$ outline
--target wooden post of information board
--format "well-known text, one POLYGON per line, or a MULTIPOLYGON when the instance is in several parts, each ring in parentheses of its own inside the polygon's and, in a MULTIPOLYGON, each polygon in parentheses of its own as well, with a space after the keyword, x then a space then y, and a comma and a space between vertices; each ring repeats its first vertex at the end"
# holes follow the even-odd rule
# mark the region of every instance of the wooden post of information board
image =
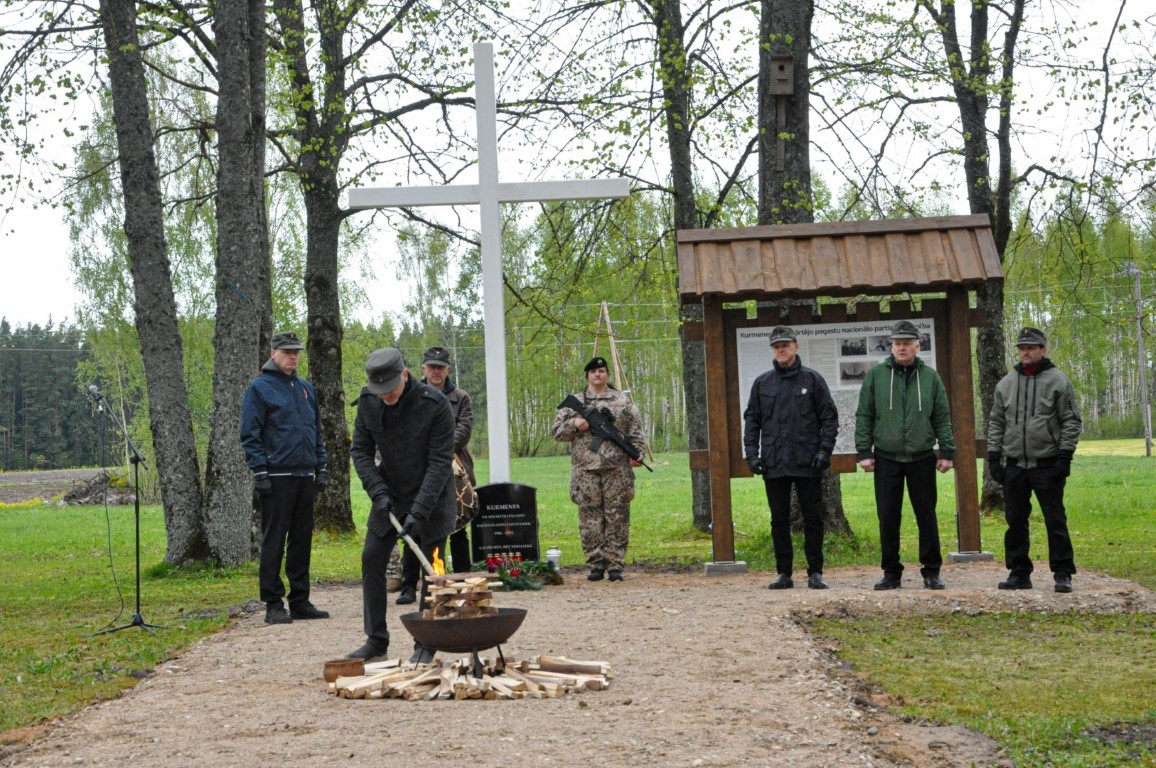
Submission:
MULTIPOLYGON (((950 553, 950 560, 966 559, 964 553, 979 553, 980 547, 975 415, 974 411, 971 342, 969 324, 963 322, 947 323, 947 338, 950 363, 945 383, 947 389, 956 449, 954 461, 955 468, 956 510, 959 553, 950 553)), ((947 289, 948 318, 963 318, 969 315, 968 290, 961 286, 947 289)))
MULTIPOLYGON (((710 496, 713 510, 731 510, 730 461, 730 430, 741 428, 741 424, 731 424, 728 416, 727 399, 726 353, 727 345, 724 339, 723 304, 717 297, 706 297, 703 302, 706 385, 706 398, 710 436, 708 450, 710 465, 710 496)), ((707 565, 707 572, 711 574, 746 572, 745 562, 736 562, 733 521, 729 513, 724 520, 714 517, 712 528, 713 561, 707 565)))

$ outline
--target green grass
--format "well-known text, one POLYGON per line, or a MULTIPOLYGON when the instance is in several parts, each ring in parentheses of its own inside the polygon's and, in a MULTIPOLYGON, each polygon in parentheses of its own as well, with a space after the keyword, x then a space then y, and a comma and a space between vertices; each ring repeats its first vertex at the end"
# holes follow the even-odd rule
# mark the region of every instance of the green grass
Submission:
MULTIPOLYGON (((165 541, 161 509, 155 506, 142 507, 142 612, 146 620, 167 627, 154 635, 135 628, 93 637, 102 627, 130 622, 134 608, 132 507, 110 508, 107 521, 102 507, 0 506, 0 535, 5 551, 0 570, 0 734, 63 714, 134 684, 136 677, 201 638, 227 626, 227 608, 257 597, 255 564, 229 569, 163 567, 165 541), (118 616, 120 600, 111 580, 107 548, 111 542, 125 610, 118 616)), ((1050 712, 1061 692, 1085 687, 1085 678, 1068 670, 1075 657, 1121 653, 1125 659, 1144 651, 1151 664, 1152 618, 1076 615, 1046 618, 1050 625, 1090 644, 1079 652, 1055 654, 1050 636, 1028 638, 1004 651, 998 639, 1026 617, 1014 615, 934 619, 915 618, 889 626, 866 620, 823 623, 822 632, 837 639, 851 659, 854 639, 951 632, 953 653, 1001 679, 1001 665, 1032 664, 1031 681, 1052 680, 1052 689, 1008 703, 1006 692, 968 694, 987 698, 955 713, 943 700, 963 698, 949 683, 957 673, 931 673, 912 662, 884 681, 881 661, 854 658, 855 664, 894 693, 907 701, 937 703, 925 715, 981 728, 1026 756, 1063 736, 1077 753, 1084 748, 1077 732, 1087 723, 1153 719, 1149 696, 1133 695, 1129 686, 1145 669, 1097 668, 1106 689, 1120 691, 1123 702, 1110 708, 1083 698, 1085 718, 1050 712), (908 692, 907 686, 931 684, 929 693, 908 692)), ((1069 486, 1068 506, 1078 565, 1156 587, 1156 559, 1150 556, 1156 493, 1156 474, 1141 441, 1105 441, 1108 445, 1081 444, 1069 486)), ((687 454, 657 455, 653 474, 641 470, 632 515, 630 562, 685 566, 692 571, 712 557, 710 536, 692 527, 687 454)), ((541 547, 560 546, 565 566, 582 563, 575 508, 568 498, 569 459, 558 457, 513 460, 512 477, 537 488, 541 547)), ((855 533, 853 539, 827 537, 827 567, 878 564, 878 538, 870 476, 843 475, 844 509, 855 533)), ((767 508, 761 482, 745 479, 732 481, 736 553, 752 570, 771 571, 767 508)), ((316 537, 311 575, 320 583, 358 580, 362 534, 369 504, 358 488, 352 495, 358 534, 316 537)), ((940 525, 944 549, 956 548, 953 477, 940 477, 940 525)), ((981 518, 982 546, 1002 560, 1002 518, 981 518)), ((915 527, 908 517, 904 527, 903 558, 915 562, 915 527)), ((1037 560, 1045 557, 1043 529, 1037 515, 1032 527, 1037 560)), ((911 644, 909 656, 953 656, 911 644)), ((480 461, 479 478, 488 477, 488 464, 480 461)))
POLYGON ((868 675, 868 679, 898 698, 900 712, 917 718, 966 725, 1001 741, 1016 766, 1121 766, 1156 765, 1156 751, 1150 742, 1156 729, 1156 617, 1152 613, 1112 615, 1013 613, 900 618, 860 617, 853 621, 815 620, 813 629, 838 641, 840 657, 868 675), (1088 736, 1088 729, 1113 724, 1129 724, 1147 729, 1149 744, 1109 745, 1088 736))

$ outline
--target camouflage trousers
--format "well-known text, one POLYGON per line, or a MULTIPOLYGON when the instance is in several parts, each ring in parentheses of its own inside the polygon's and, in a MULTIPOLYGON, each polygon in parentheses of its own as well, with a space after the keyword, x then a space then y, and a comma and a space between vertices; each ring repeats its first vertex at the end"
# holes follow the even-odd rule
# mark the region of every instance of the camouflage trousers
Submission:
POLYGON ((387 592, 395 592, 401 589, 402 583, 402 570, 400 554, 400 544, 396 542, 393 548, 392 548, 386 569, 387 587, 387 592))
POLYGON ((401 548, 400 543, 395 543, 390 555, 386 570, 387 576, 401 576, 400 550, 401 548))
POLYGON ((587 564, 592 568, 602 568, 613 571, 622 570, 629 540, 630 503, 635 494, 633 470, 627 466, 595 471, 574 469, 571 476, 570 498, 579 507, 579 533, 587 564))

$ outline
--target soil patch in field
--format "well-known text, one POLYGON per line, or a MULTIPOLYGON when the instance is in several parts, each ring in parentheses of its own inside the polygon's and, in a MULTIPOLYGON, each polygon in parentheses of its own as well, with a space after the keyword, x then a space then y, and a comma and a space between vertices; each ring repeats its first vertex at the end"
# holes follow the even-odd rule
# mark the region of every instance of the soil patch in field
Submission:
POLYGON ((0 503, 21 503, 37 498, 46 503, 55 497, 62 496, 74 488, 87 484, 105 471, 98 468, 74 469, 0 472, 0 503))

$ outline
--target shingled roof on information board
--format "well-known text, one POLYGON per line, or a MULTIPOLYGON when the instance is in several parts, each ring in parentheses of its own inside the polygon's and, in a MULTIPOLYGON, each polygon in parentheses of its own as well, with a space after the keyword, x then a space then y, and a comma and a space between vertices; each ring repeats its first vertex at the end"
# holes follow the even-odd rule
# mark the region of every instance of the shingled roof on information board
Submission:
POLYGON ((678 231, 679 294, 683 303, 700 301, 704 296, 721 296, 731 300, 795 298, 890 293, 955 285, 974 286, 1003 276, 987 214, 909 219, 690 230, 678 231))

